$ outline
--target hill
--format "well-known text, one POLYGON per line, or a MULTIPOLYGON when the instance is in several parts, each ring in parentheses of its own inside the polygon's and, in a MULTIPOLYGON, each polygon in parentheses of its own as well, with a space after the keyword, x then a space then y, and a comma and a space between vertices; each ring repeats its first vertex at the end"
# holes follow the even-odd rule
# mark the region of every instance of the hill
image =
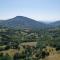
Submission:
POLYGON ((0 25, 7 27, 13 28, 17 28, 15 27, 20 28, 26 28, 35 29, 39 29, 47 27, 45 26, 47 25, 41 22, 36 21, 32 19, 22 16, 17 16, 15 17, 11 19, 10 19, 0 22, 0 25))
POLYGON ((60 28, 60 21, 53 22, 48 24, 41 22, 35 20, 27 17, 21 16, 16 16, 16 17, 6 20, 0 20, 0 26, 11 28, 15 28, 22 29, 26 28, 31 29, 35 29, 39 30, 40 29, 53 28, 60 28))
POLYGON ((58 21, 50 23, 51 26, 56 28, 57 26, 57 28, 60 27, 60 21, 58 21))

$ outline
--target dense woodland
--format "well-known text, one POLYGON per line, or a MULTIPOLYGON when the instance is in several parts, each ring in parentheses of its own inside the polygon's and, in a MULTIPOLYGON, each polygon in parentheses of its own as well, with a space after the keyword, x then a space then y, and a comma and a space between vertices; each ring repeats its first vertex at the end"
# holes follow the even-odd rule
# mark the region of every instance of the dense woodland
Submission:
POLYGON ((4 28, 0 27, 0 60, 38 60, 43 59, 47 56, 49 56, 51 51, 52 51, 52 54, 54 54, 54 51, 59 51, 60 49, 60 29, 59 28, 49 29, 36 30, 24 29, 23 30, 19 29, 13 29, 2 27, 4 28))

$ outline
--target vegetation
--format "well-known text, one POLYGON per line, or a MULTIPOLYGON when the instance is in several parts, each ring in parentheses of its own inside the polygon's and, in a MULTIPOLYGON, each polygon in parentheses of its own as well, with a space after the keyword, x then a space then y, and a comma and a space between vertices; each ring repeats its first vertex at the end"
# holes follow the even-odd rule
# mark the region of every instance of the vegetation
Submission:
POLYGON ((60 29, 49 29, 45 30, 47 29, 37 31, 37 30, 32 31, 28 29, 29 30, 26 29, 22 30, 18 29, 14 29, 4 28, 0 28, 0 60, 10 60, 8 59, 13 60, 35 60, 44 59, 45 57, 51 55, 49 54, 54 54, 55 52, 60 50, 60 29))

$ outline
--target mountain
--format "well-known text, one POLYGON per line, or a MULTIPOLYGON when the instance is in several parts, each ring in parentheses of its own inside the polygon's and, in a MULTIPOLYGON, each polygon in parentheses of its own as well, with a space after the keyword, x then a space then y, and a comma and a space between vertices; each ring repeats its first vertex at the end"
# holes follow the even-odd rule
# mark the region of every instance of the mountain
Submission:
POLYGON ((58 21, 51 23, 48 24, 41 22, 35 20, 27 17, 21 16, 16 16, 16 17, 6 20, 0 20, 0 26, 11 28, 15 28, 22 29, 26 28, 31 29, 38 29, 36 30, 40 29, 53 28, 58 28, 59 27, 60 29, 60 21, 58 21))
POLYGON ((50 26, 56 28, 60 28, 60 20, 58 20, 58 21, 50 23, 50 26))
POLYGON ((0 22, 0 26, 1 25, 5 27, 14 28, 23 28, 36 29, 42 29, 47 27, 47 25, 41 22, 36 21, 32 19, 22 16, 16 16, 16 17, 6 20, 0 22))

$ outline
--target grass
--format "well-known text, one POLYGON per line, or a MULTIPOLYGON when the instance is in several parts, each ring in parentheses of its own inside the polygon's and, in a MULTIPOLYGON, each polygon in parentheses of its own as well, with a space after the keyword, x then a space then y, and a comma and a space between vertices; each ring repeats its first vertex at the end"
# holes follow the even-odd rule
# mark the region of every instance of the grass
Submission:
POLYGON ((60 60, 60 53, 57 53, 53 55, 50 55, 43 60, 60 60))
POLYGON ((32 46, 36 46, 37 42, 23 42, 25 43, 21 43, 21 45, 27 45, 32 46))

